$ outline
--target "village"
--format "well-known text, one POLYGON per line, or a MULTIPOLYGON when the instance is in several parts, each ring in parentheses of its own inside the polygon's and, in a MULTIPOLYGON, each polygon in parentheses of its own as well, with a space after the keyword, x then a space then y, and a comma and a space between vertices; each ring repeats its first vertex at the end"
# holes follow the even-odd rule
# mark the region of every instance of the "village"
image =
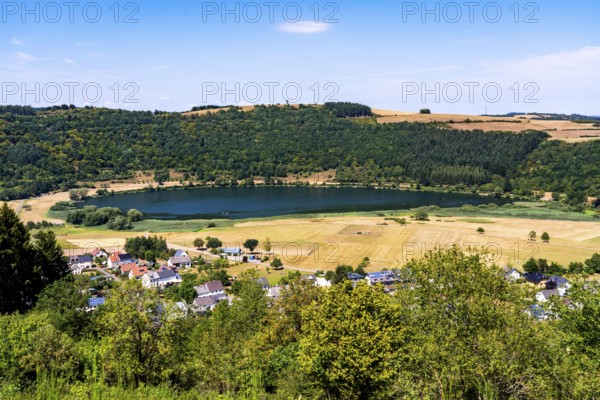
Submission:
MULTIPOLYGON (((184 280, 182 276, 192 270, 197 263, 187 251, 180 249, 173 252, 164 266, 137 259, 129 254, 118 251, 109 253, 102 249, 97 248, 87 254, 69 257, 69 266, 73 275, 81 275, 85 273, 94 273, 90 281, 112 282, 116 280, 138 280, 145 289, 163 291, 170 287, 181 285, 184 280)), ((539 272, 521 272, 513 268, 506 266, 501 269, 504 279, 510 282, 526 284, 535 290, 535 301, 526 312, 536 319, 545 320, 553 315, 542 306, 553 298, 560 300, 570 307, 574 307, 573 302, 567 297, 572 285, 569 280, 559 275, 548 276, 539 272)), ((300 275, 299 271, 295 272, 300 278, 322 288, 328 288, 342 280, 347 280, 356 285, 363 282, 370 286, 382 285, 386 293, 393 295, 397 289, 411 286, 410 270, 385 270, 374 272, 366 272, 362 269, 354 271, 345 269, 340 265, 337 277, 331 278, 334 274, 331 270, 327 275, 321 271, 315 274, 300 275)), ((175 304, 184 312, 203 314, 213 310, 221 301, 231 303, 236 296, 227 288, 237 277, 230 277, 226 283, 220 280, 211 280, 194 287, 195 293, 193 302, 189 305, 184 301, 179 301, 175 304)), ((253 255, 245 256, 242 248, 230 247, 215 250, 217 260, 260 262, 260 258, 253 255)), ((265 292, 266 297, 272 302, 280 299, 282 288, 286 287, 287 281, 284 277, 279 284, 271 285, 265 277, 257 277, 256 282, 265 292)), ((92 311, 105 304, 105 291, 90 288, 87 311, 92 311)))

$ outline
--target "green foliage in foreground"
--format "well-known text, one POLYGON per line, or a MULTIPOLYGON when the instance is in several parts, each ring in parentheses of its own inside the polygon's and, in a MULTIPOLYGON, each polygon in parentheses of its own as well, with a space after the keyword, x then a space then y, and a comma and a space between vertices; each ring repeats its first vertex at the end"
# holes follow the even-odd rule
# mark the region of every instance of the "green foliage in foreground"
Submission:
POLYGON ((232 304, 222 303, 208 316, 189 315, 162 299, 157 292, 144 290, 137 282, 126 281, 109 292, 106 304, 86 319, 81 311, 74 311, 61 318, 46 306, 63 290, 75 299, 77 293, 64 282, 41 294, 40 307, 26 314, 0 316, 0 397, 23 399, 115 399, 119 398, 146 399, 389 399, 594 399, 600 389, 599 316, 600 288, 598 284, 576 284, 571 295, 578 307, 570 308, 559 302, 548 306, 562 318, 536 321, 526 313, 530 294, 521 285, 505 281, 499 269, 486 266, 475 256, 467 256, 454 249, 408 264, 405 283, 392 297, 381 288, 344 281, 326 291, 292 275, 280 298, 271 306, 250 272, 237 281, 237 298, 232 304))
POLYGON ((54 233, 50 231, 41 231, 32 239, 29 232, 19 219, 15 212, 5 203, 0 209, 0 313, 23 312, 32 308, 35 304, 37 295, 48 285, 66 276, 70 271, 67 264, 67 259, 57 241, 54 233))

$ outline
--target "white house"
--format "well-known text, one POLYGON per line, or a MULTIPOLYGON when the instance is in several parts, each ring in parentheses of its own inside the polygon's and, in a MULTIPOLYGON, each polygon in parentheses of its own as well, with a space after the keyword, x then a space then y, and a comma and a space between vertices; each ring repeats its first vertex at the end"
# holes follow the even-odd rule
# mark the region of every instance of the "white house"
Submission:
POLYGON ((116 252, 109 257, 108 262, 108 267, 112 269, 116 269, 118 268, 123 264, 133 263, 134 260, 132 256, 126 253, 122 253, 116 252))
POLYGON ((520 272, 513 268, 509 270, 504 274, 504 275, 506 279, 512 282, 519 280, 522 276, 520 272))
POLYGON ((280 286, 277 286, 268 288, 266 295, 269 299, 274 300, 278 300, 281 296, 281 288, 280 286))
POLYGON ((221 255, 227 257, 238 257, 242 255, 242 249, 240 248, 235 248, 231 247, 233 248, 223 248, 221 251, 221 255))
POLYGON ((138 279, 138 280, 142 278, 149 272, 147 268, 142 266, 136 266, 130 270, 129 275, 128 274, 129 279, 138 279))
POLYGON ((174 257, 189 257, 189 254, 184 250, 177 250, 174 255, 174 257))
POLYGON ((194 300, 193 307, 197 312, 205 312, 214 309, 219 302, 227 300, 227 295, 226 295, 221 281, 213 281, 205 283, 204 285, 196 287, 197 298, 194 300))
POLYGON ((92 258, 89 256, 84 255, 80 256, 75 256, 69 257, 69 266, 73 274, 77 275, 82 273, 86 269, 92 268, 93 262, 92 258))
POLYGON ((108 257, 108 254, 104 251, 102 249, 96 248, 90 253, 93 258, 104 258, 108 257))
POLYGON ((566 293, 571 287, 571 283, 565 278, 558 276, 552 276, 547 280, 546 285, 546 289, 555 289, 559 291, 560 296, 564 296, 566 293))
POLYGON ((216 306, 222 300, 215 296, 209 296, 205 297, 199 297, 194 300, 192 307, 195 311, 200 313, 204 313, 209 310, 213 310, 216 306))
POLYGON ((151 271, 145 274, 142 278, 142 283, 144 287, 149 288, 155 288, 171 286, 180 284, 182 280, 181 276, 172 270, 167 268, 162 268, 156 271, 151 271))
POLYGON ((332 284, 331 281, 330 281, 323 277, 316 277, 315 281, 315 285, 319 287, 327 288, 331 287, 332 284))
POLYGON ((367 273, 365 279, 370 286, 378 284, 382 284, 386 286, 393 285, 396 281, 396 277, 394 273, 390 271, 384 271, 382 272, 375 272, 367 273))
POLYGON ((169 258, 167 264, 169 267, 182 268, 191 268, 192 266, 192 262, 191 258, 187 255, 182 255, 184 256, 177 256, 169 258))
POLYGON ((561 296, 558 290, 554 289, 550 290, 543 290, 537 293, 536 295, 536 299, 539 303, 543 303, 548 301, 553 296, 559 297, 561 296))
POLYGON ((197 294, 197 298, 201 298, 206 297, 215 296, 220 299, 226 299, 227 297, 225 293, 223 285, 221 281, 211 281, 195 288, 197 294))

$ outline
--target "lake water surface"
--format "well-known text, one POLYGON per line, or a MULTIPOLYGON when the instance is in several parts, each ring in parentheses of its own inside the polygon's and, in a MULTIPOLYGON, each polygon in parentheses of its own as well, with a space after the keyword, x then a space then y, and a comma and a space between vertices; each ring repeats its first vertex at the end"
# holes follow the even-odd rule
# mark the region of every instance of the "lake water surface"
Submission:
POLYGON ((197 188, 185 190, 173 190, 120 194, 87 200, 83 205, 95 205, 99 207, 117 207, 125 211, 134 208, 140 210, 148 219, 235 219, 269 217, 293 214, 390 210, 408 209, 428 205, 437 205, 441 207, 457 207, 467 204, 476 205, 497 202, 494 198, 468 194, 387 190, 360 188, 318 188, 296 187, 239 187, 237 188, 197 188))

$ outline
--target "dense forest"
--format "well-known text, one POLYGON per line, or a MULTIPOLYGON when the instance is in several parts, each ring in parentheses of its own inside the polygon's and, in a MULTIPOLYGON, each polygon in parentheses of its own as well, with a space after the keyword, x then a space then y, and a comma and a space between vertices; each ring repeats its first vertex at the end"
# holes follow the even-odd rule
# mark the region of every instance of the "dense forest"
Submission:
POLYGON ((569 144, 546 141, 547 135, 541 132, 510 133, 453 130, 436 124, 401 123, 380 125, 369 118, 354 119, 345 117, 371 115, 368 107, 350 103, 342 103, 316 107, 257 107, 253 112, 243 112, 235 107, 203 116, 188 116, 176 113, 142 112, 90 108, 78 109, 67 106, 43 110, 5 106, 0 118, 0 198, 9 199, 29 197, 56 189, 68 189, 80 182, 132 177, 138 171, 159 172, 173 169, 196 181, 226 185, 262 176, 268 183, 285 176, 336 169, 336 180, 342 183, 378 184, 466 185, 471 189, 491 186, 491 191, 526 193, 536 190, 553 190, 563 192, 582 190, 589 195, 600 195, 600 178, 596 161, 600 145, 596 142, 569 144))
MULTIPOLYGON (((505 279, 502 269, 486 265, 478 255, 465 255, 457 248, 430 254, 424 259, 411 261, 397 274, 402 278, 392 296, 380 285, 354 284, 342 275, 331 288, 324 290, 294 271, 283 277, 280 298, 268 298, 253 268, 241 274, 231 287, 232 302, 223 301, 207 314, 181 305, 194 299, 198 278, 226 273, 227 264, 200 265, 197 274, 184 274, 182 286, 147 290, 136 279, 113 282, 66 274, 66 260, 51 233, 43 232, 31 238, 13 210, 4 205, 0 211, 0 290, 0 399, 134 399, 147 400, 192 399, 351 399, 595 399, 600 391, 600 286, 593 282, 575 282, 569 293, 570 303, 556 297, 543 305, 549 318, 541 321, 530 309, 537 288, 505 279), (86 310, 90 293, 102 293, 106 301, 94 311, 86 310)), ((165 251, 164 240, 157 238, 127 242, 131 250, 144 248, 165 251)))

